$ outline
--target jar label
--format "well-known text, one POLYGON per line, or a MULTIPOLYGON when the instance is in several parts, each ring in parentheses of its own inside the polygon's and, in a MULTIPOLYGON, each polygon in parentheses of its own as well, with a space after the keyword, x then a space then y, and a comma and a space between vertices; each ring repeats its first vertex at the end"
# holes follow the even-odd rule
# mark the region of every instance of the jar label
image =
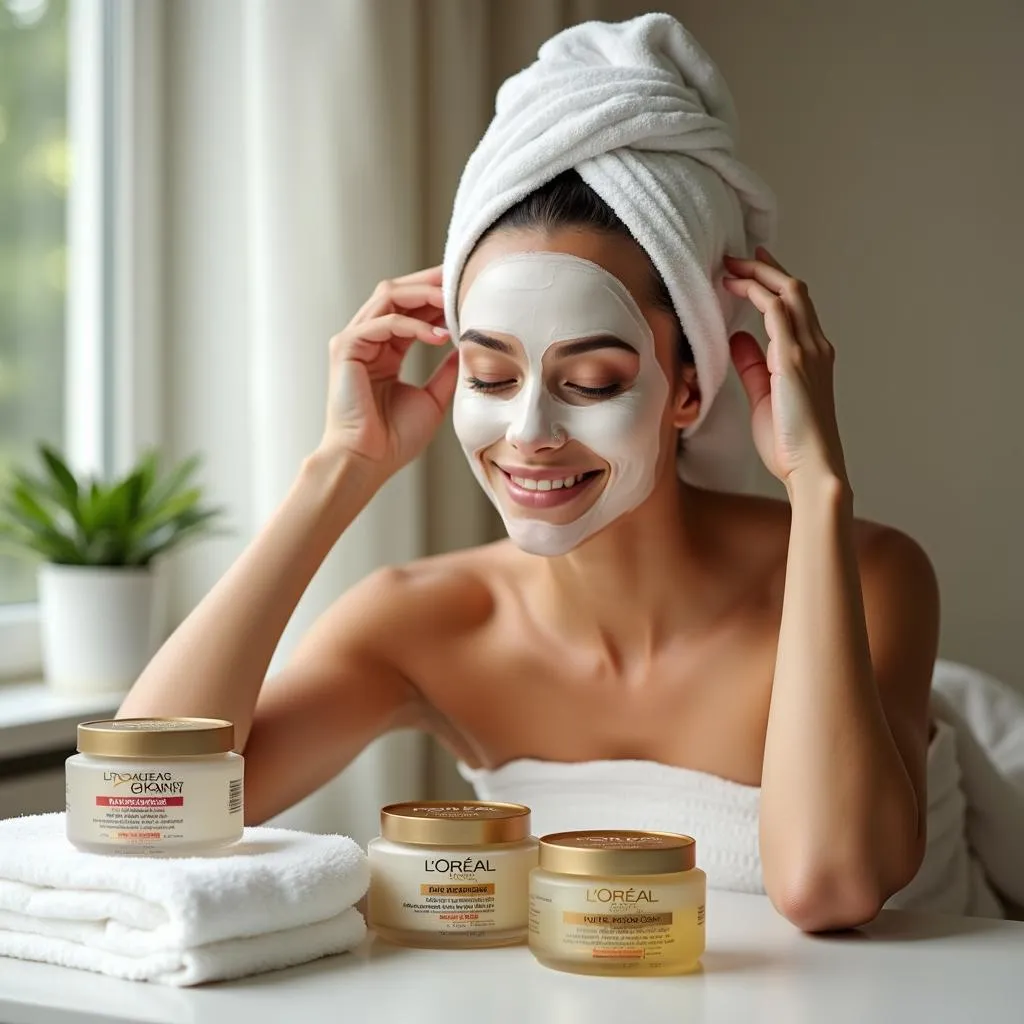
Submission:
POLYGON ((536 864, 536 848, 468 858, 465 854, 431 853, 426 859, 416 851, 409 854, 379 852, 370 847, 371 881, 369 900, 370 924, 397 931, 457 935, 468 939, 477 936, 484 937, 490 932, 524 928, 529 872, 536 864))
POLYGON ((129 770, 69 767, 66 777, 66 810, 69 837, 74 841, 109 846, 141 853, 152 852, 182 844, 230 841, 241 833, 243 807, 243 783, 241 762, 235 762, 218 770, 197 770, 198 766, 163 768, 151 770, 133 767, 129 770))
POLYGON ((650 902, 657 903, 657 910, 637 901, 613 900, 595 908, 585 889, 575 890, 537 885, 531 893, 529 904, 529 938, 531 946, 554 957, 583 961, 622 961, 622 969, 667 967, 675 963, 696 961, 705 949, 704 905, 693 906, 694 891, 688 887, 683 891, 669 887, 653 887, 650 902))

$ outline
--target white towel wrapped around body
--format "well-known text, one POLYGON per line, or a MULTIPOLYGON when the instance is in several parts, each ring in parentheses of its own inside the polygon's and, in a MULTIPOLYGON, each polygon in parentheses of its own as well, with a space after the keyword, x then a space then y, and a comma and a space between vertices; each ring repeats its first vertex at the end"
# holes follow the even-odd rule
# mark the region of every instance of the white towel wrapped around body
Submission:
MULTIPOLYGON (((888 901, 888 907, 997 918, 1024 907, 1024 697, 981 672, 955 663, 939 660, 932 676, 932 709, 935 731, 927 753, 928 837, 924 861, 912 882, 888 901)), ((490 771, 461 768, 463 775, 474 784, 479 799, 520 802, 530 805, 537 834, 567 830, 618 828, 674 831, 696 836, 699 860, 712 888, 764 893, 758 838, 760 789, 694 770, 637 760, 609 760, 573 763, 521 759, 490 771)))
MULTIPOLYGON (((953 662, 941 661, 936 664, 932 688, 932 710, 935 720, 947 722, 956 735, 957 787, 965 796, 965 833, 970 848, 991 887, 1000 895, 1013 916, 1024 920, 1024 695, 982 671, 953 662)), ((934 792, 929 797, 929 823, 933 822, 931 809, 934 792)))
POLYGON ((78 851, 66 840, 63 813, 0 820, 0 954, 96 971, 118 977, 183 986, 292 965, 354 948, 365 936, 365 922, 354 906, 368 889, 369 873, 365 855, 356 843, 344 836, 310 834, 270 828, 248 828, 240 842, 202 857, 116 857, 78 851))
POLYGON ((495 117, 466 166, 457 191, 444 257, 446 316, 454 336, 458 338, 457 291, 465 262, 482 234, 511 206, 564 171, 573 169, 615 212, 649 256, 667 286, 694 355, 702 397, 701 417, 688 430, 680 474, 694 484, 729 489, 744 487, 751 449, 746 404, 735 380, 723 391, 730 368, 728 338, 744 309, 739 299, 722 289, 722 254, 751 255, 755 245, 773 240, 776 204, 771 190, 736 157, 737 117, 729 89, 714 63, 676 19, 656 12, 619 24, 591 22, 572 27, 545 42, 534 63, 505 82, 497 94, 495 117))

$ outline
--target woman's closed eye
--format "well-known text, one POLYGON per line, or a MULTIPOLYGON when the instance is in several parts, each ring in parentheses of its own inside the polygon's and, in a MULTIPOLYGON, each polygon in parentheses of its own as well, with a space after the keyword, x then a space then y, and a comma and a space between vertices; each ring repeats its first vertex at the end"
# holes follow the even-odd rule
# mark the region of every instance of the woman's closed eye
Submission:
MULTIPOLYGON (((625 382, 617 380, 607 384, 595 385, 566 381, 561 384, 561 388, 571 396, 595 399, 606 399, 620 394, 625 388, 625 382)), ((488 379, 470 375, 465 381, 472 390, 484 393, 497 393, 516 386, 518 382, 517 378, 488 379)))
POLYGON ((605 385, 596 386, 567 381, 562 386, 575 394, 588 398, 609 398, 619 394, 624 390, 625 384, 621 381, 615 381, 605 385))
POLYGON ((497 392, 513 386, 517 383, 516 378, 494 379, 486 379, 471 375, 466 378, 466 382, 471 389, 475 391, 487 393, 497 392))
POLYGON ((572 404, 577 404, 580 400, 599 401, 613 398, 629 390, 639 373, 639 357, 631 350, 611 348, 558 359, 551 367, 551 388, 572 404))

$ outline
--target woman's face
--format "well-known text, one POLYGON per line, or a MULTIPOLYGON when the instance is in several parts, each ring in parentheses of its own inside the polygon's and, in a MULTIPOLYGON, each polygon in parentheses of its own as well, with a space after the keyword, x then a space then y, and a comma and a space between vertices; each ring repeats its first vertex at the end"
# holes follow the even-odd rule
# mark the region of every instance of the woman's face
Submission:
POLYGON ((511 538, 524 549, 542 555, 561 555, 645 501, 669 461, 674 469, 675 438, 680 422, 680 386, 688 398, 687 385, 677 382, 674 316, 654 307, 650 261, 630 239, 592 232, 567 230, 551 235, 518 231, 500 232, 484 241, 466 265, 459 293, 460 377, 454 405, 455 428, 477 478, 502 515, 511 538))

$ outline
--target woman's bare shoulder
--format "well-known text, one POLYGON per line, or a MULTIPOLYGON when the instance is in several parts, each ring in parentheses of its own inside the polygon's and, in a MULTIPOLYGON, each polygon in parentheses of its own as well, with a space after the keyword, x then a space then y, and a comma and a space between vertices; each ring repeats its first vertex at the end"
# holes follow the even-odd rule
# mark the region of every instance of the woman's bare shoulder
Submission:
POLYGON ((515 553, 508 541, 422 558, 402 565, 385 567, 376 571, 358 585, 359 602, 368 618, 376 620, 384 627, 394 627, 392 634, 408 636, 414 634, 447 637, 481 625, 493 615, 498 584, 508 575, 515 560, 515 553))
MULTIPOLYGON (((788 500, 762 495, 707 492, 703 499, 708 518, 718 522, 720 531, 728 532, 734 542, 741 545, 745 542, 760 551, 773 551, 784 556, 788 547, 793 512, 788 500)), ((884 580, 895 578, 893 582, 918 582, 927 589, 932 577, 931 563, 920 544, 908 534, 890 525, 855 515, 852 521, 852 534, 855 552, 862 573, 884 580)))

